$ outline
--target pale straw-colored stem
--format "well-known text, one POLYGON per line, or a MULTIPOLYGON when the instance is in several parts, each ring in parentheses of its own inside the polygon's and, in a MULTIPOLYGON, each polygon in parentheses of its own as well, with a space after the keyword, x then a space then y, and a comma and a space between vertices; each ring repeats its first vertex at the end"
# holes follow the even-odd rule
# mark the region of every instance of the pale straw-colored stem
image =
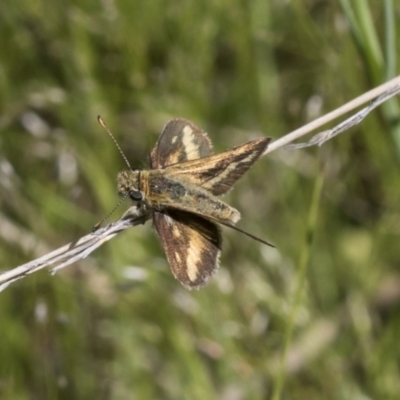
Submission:
MULTIPOLYGON (((351 101, 343 106, 294 131, 275 141, 269 146, 264 155, 280 148, 298 148, 321 144, 362 121, 375 107, 386 101, 400 92, 400 76, 399 76, 351 101), (345 120, 333 128, 316 134, 309 142, 287 146, 293 141, 360 106, 374 99, 371 104, 345 120)), ((30 262, 0 274, 0 291, 4 289, 11 283, 44 268, 48 268, 53 273, 79 260, 87 257, 90 253, 122 231, 131 227, 145 222, 150 216, 144 209, 133 206, 117 221, 95 231, 71 243, 30 262)))

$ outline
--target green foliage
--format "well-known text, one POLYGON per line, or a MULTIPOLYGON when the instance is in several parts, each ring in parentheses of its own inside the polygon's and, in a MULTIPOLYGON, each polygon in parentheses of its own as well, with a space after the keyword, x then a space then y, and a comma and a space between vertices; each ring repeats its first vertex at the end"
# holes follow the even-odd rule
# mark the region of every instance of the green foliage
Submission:
MULTIPOLYGON (((239 226, 276 244, 276 249, 267 248, 235 232, 223 229, 224 243, 220 272, 204 290, 188 292, 173 278, 151 225, 135 228, 107 243, 90 257, 52 277, 45 272, 26 277, 0 294, 0 399, 316 399, 399 398, 400 305, 399 242, 400 205, 399 162, 400 146, 398 98, 375 111, 358 127, 321 147, 292 152, 278 151, 259 161, 226 198, 243 213, 239 226)), ((394 39, 400 35, 392 2, 248 1, 87 1, 78 2, 9 0, 0 3, 0 269, 10 269, 82 236, 116 204, 115 176, 125 163, 95 118, 101 113, 134 167, 146 167, 147 156, 165 123, 172 117, 186 117, 208 131, 217 152, 265 134, 277 138, 372 88, 395 73, 399 53, 394 39)))

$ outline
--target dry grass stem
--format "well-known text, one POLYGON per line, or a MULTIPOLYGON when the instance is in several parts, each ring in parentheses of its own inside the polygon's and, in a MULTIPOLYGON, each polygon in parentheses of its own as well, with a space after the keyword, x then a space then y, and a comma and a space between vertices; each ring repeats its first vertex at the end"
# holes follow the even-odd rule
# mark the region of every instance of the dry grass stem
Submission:
MULTIPOLYGON (((264 155, 280 148, 294 149, 316 145, 320 145, 353 126, 361 122, 373 109, 394 96, 400 93, 400 76, 362 95, 341 107, 277 140, 270 145, 264 155), (316 134, 309 142, 291 145, 287 145, 302 136, 325 124, 339 117, 374 98, 375 99, 371 104, 331 129, 316 134)), ((122 231, 131 227, 145 222, 149 217, 143 209, 133 206, 118 220, 100 229, 43 256, 37 259, 8 271, 0 274, 0 291, 4 290, 10 283, 44 268, 48 268, 53 273, 79 260, 86 258, 89 254, 122 231)))
POLYGON ((85 258, 96 249, 119 233, 133 226, 141 224, 145 222, 147 217, 143 209, 133 206, 118 220, 89 234, 82 237, 76 241, 70 243, 37 259, 8 271, 0 274, 0 291, 4 290, 10 283, 23 278, 27 275, 31 274, 44 268, 49 268, 53 274, 59 270, 77 261, 85 258))
POLYGON ((294 149, 316 145, 320 145, 346 130, 359 123, 375 108, 396 95, 400 93, 400 75, 391 80, 356 98, 335 110, 288 134, 270 144, 264 155, 281 148, 290 149, 294 149), (319 133, 312 138, 309 142, 289 145, 293 141, 338 118, 373 99, 375 99, 371 104, 350 117, 333 128, 319 133))

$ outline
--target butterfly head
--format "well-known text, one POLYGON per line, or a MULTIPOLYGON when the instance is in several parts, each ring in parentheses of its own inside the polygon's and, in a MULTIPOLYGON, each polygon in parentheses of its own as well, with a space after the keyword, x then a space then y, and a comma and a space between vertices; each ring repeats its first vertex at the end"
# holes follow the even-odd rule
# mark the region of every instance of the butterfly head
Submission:
POLYGON ((142 201, 144 197, 140 187, 140 178, 141 170, 125 170, 118 173, 117 180, 117 185, 118 193, 123 197, 128 197, 132 199, 130 200, 137 201, 142 201))

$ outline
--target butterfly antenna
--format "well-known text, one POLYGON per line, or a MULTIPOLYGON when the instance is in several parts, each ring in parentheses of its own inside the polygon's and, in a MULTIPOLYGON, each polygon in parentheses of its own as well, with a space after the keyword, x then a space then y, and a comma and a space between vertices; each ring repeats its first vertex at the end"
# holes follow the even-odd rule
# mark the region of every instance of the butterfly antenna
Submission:
MULTIPOLYGON (((97 118, 100 125, 104 128, 111 138, 119 151, 130 170, 132 170, 132 168, 127 158, 123 152, 121 148, 113 135, 103 120, 100 115, 97 118)), ((120 204, 119 202, 118 206, 120 204)), ((107 219, 109 217, 108 215, 107 219)), ((104 221, 105 220, 101 221, 104 222, 104 221)), ((115 211, 114 209, 113 212, 115 211)))
POLYGON ((127 197, 129 195, 124 195, 126 196, 123 196, 109 214, 99 222, 95 224, 92 230, 93 233, 97 231, 101 226, 116 210, 122 203, 127 197))

